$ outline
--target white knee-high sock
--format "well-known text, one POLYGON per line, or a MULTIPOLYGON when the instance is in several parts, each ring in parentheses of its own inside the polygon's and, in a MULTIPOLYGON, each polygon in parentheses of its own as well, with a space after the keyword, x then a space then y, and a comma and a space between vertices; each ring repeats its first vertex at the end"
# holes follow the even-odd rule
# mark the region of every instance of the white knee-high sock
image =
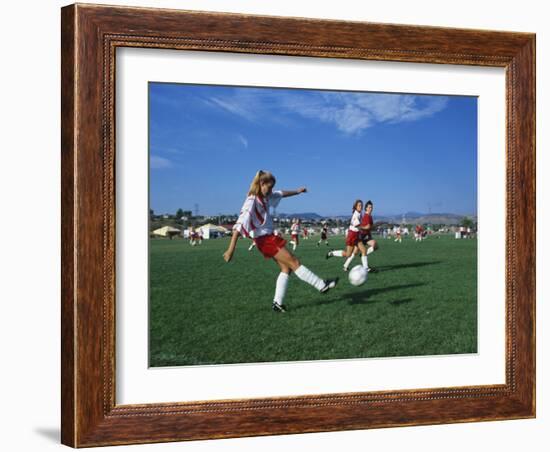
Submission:
POLYGON ((324 281, 312 272, 306 267, 304 265, 300 265, 294 272, 298 278, 314 287, 318 290, 321 290, 325 285, 324 281))
POLYGON ((331 256, 339 257, 343 257, 343 250, 333 250, 335 251, 330 251, 329 254, 331 256))
POLYGON ((368 268, 368 259, 366 255, 364 256, 362 256, 361 259, 362 265, 364 268, 368 268))
POLYGON ((276 287, 275 291, 274 300, 277 304, 282 305, 284 301, 289 279, 289 274, 281 272, 278 277, 276 283, 276 287))
POLYGON ((347 269, 351 263, 355 256, 353 253, 351 256, 347 258, 344 264, 344 268, 347 269))

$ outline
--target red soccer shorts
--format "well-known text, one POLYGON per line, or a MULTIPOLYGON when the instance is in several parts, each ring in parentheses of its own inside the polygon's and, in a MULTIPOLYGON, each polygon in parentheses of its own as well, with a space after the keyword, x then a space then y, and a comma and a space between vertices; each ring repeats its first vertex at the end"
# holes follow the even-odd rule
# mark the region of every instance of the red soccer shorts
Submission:
POLYGON ((359 233, 355 231, 348 230, 347 236, 346 239, 346 245, 349 246, 356 246, 359 240, 359 233))
POLYGON ((280 249, 284 248, 286 244, 286 240, 285 240, 279 236, 276 236, 272 234, 256 237, 254 240, 259 251, 263 254, 266 259, 272 258, 278 253, 280 249))

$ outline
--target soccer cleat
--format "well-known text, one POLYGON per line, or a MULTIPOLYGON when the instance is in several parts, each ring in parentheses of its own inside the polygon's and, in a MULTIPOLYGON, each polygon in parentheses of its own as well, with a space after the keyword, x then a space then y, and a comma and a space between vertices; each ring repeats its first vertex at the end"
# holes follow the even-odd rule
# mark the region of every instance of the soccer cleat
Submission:
POLYGON ((333 250, 332 249, 328 252, 327 252, 325 257, 327 258, 325 259, 330 259, 328 258, 333 257, 331 254, 333 250))
POLYGON ((281 313, 287 312, 287 309, 285 305, 281 305, 275 302, 273 302, 272 305, 272 309, 274 312, 281 313))
POLYGON ((377 272, 376 268, 372 267, 368 267, 367 272, 370 273, 375 273, 377 272))
POLYGON ((348 268, 344 266, 343 269, 344 272, 348 272, 350 270, 348 268))
POLYGON ((339 280, 338 276, 337 278, 332 279, 324 280, 325 286, 319 291, 322 293, 327 293, 328 291, 336 286, 339 280))

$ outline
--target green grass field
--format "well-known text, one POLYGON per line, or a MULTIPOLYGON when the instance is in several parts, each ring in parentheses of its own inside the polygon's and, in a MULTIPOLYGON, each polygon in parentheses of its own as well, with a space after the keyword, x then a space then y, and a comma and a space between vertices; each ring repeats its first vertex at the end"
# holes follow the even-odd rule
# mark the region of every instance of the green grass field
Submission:
MULTIPOLYGON (((274 313, 271 308, 278 268, 272 260, 266 260, 256 249, 248 252, 249 240, 240 240, 232 262, 226 263, 221 259, 229 239, 205 240, 201 246, 191 247, 186 240, 151 239, 150 244, 150 366, 169 366, 314 360, 475 353, 477 349, 477 240, 456 240, 448 235, 417 243, 407 237, 401 244, 379 238, 380 249, 369 256, 369 264, 380 271, 370 274, 367 283, 360 287, 351 286, 342 268, 344 260, 340 258, 325 259, 326 246, 316 247, 317 237, 301 242, 295 253, 301 262, 323 278, 340 276, 340 284, 325 296, 292 275, 285 300, 290 312, 281 314, 274 313)), ((345 242, 342 236, 331 238, 331 248, 341 248, 345 242)), ((357 257, 351 266, 361 263, 357 257)))

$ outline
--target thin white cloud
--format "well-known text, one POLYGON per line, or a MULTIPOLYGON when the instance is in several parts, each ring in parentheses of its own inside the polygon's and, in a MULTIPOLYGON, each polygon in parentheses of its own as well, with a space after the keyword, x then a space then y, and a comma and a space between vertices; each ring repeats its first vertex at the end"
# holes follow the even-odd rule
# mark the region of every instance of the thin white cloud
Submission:
POLYGON ((231 113, 242 117, 250 121, 254 121, 255 117, 254 112, 247 110, 243 104, 236 99, 224 99, 212 97, 208 100, 213 103, 231 113))
POLYGON ((166 146, 152 145, 150 149, 152 152, 159 153, 166 153, 178 155, 182 155, 186 153, 186 151, 183 146, 166 146))
POLYGON ((237 138, 241 144, 242 144, 244 148, 248 149, 248 145, 249 145, 247 138, 240 134, 239 135, 238 133, 237 138))
POLYGON ((226 111, 251 121, 262 120, 268 120, 280 122, 283 113, 290 113, 332 125, 345 134, 357 134, 377 124, 384 123, 395 123, 415 121, 432 116, 447 107, 448 99, 442 96, 335 92, 323 92, 309 91, 305 92, 293 91, 251 89, 223 97, 213 97, 209 99, 210 103, 222 108, 226 111))
POLYGON ((153 169, 162 169, 171 168, 173 165, 171 161, 163 157, 158 156, 154 155, 150 155, 150 168, 153 169))

